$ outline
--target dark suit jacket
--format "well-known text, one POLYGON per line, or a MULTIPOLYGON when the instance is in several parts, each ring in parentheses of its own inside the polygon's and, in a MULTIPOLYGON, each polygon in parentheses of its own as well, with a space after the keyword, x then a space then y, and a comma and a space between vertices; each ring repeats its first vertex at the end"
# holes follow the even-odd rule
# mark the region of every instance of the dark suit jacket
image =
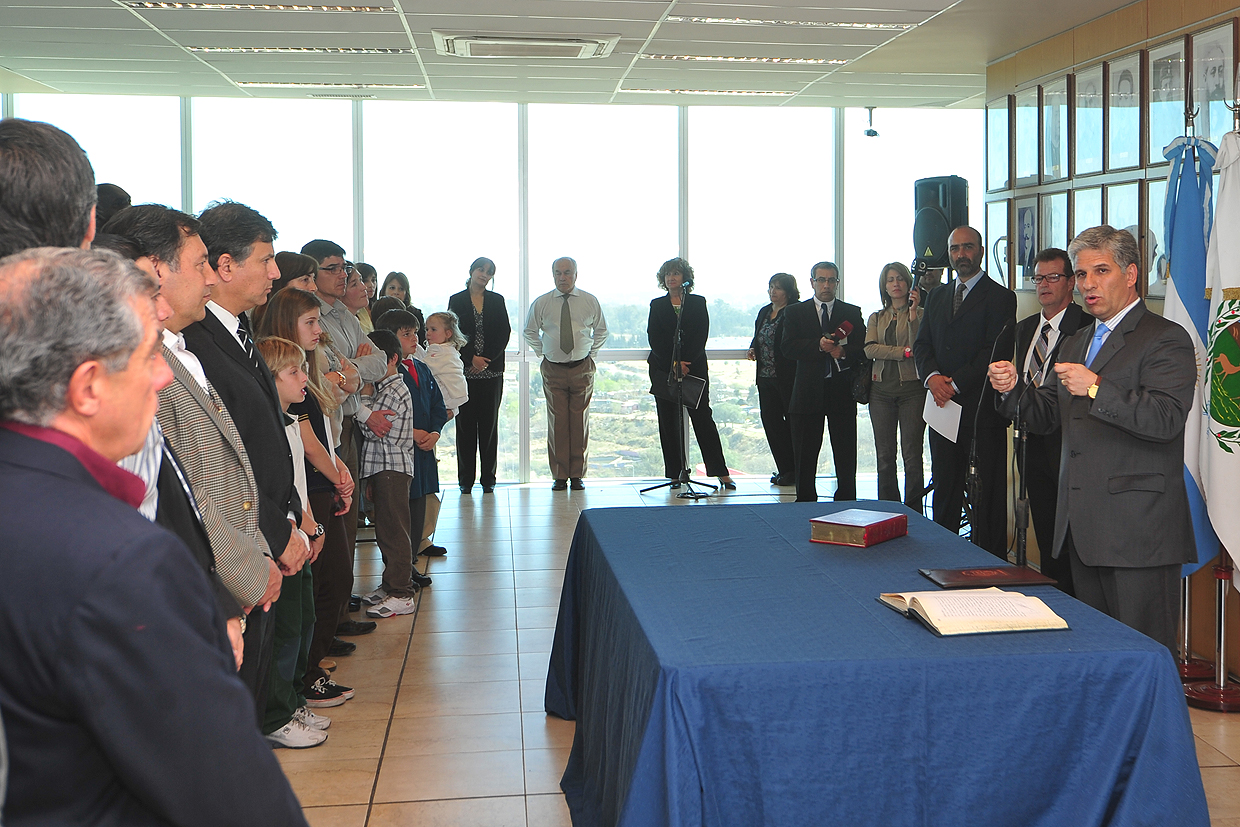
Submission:
MULTIPOLYGON (((1092 326, 1094 320, 1078 304, 1070 303, 1066 309, 1060 324, 1060 335, 1055 347, 1048 355, 1043 375, 1049 377, 1065 342, 1081 327, 1092 326)), ((1042 313, 1038 312, 1019 322, 1016 328, 1014 363, 1017 371, 1023 371, 1025 358, 1034 339, 1040 332, 1043 321, 1042 313)), ((1058 429, 1048 434, 1030 434, 1029 453, 1045 454, 1052 467, 1057 470, 1061 444, 1060 433, 1058 429)), ((997 404, 1003 405, 1005 401, 999 400, 997 404)))
MULTIPOLYGON (((1140 301, 1111 333, 1090 367, 1099 377, 1096 399, 1071 396, 1053 372, 1046 384, 1023 395, 1022 412, 1032 431, 1043 433, 1062 428, 1061 469, 1053 554, 1060 555, 1069 524, 1078 554, 1088 566, 1143 567, 1195 562, 1196 552, 1184 478, 1184 426, 1193 404, 1197 376, 1195 350, 1185 329, 1147 310, 1140 301)), ((1088 323, 1062 345, 1058 361, 1084 363, 1095 329, 1088 323)), ((1005 402, 1004 413, 1009 412, 1024 387, 1023 378, 1005 402)))
MULTIPOLYGON (((782 349, 782 338, 784 323, 787 317, 787 312, 792 305, 787 305, 777 318, 774 339, 774 362, 777 385, 785 399, 790 398, 795 377, 796 361, 786 356, 782 349)), ((758 334, 770 317, 772 305, 768 304, 760 310, 755 322, 755 332, 749 348, 754 349, 757 360, 757 368, 762 368, 762 359, 758 344, 758 334)))
POLYGON ((501 373, 505 367, 504 353, 511 336, 511 326, 503 296, 493 291, 485 291, 482 311, 483 319, 484 352, 478 354, 474 344, 475 325, 473 304, 468 289, 449 297, 448 308, 458 315, 461 333, 469 340, 461 350, 461 358, 467 369, 466 378, 470 376, 468 370, 475 354, 490 359, 490 370, 501 373))
POLYGON ((995 409, 995 394, 987 379, 989 362, 1011 359, 1013 354, 1016 295, 984 274, 966 296, 958 314, 953 317, 952 305, 957 285, 956 278, 931 291, 913 348, 919 377, 925 382, 932 373, 937 372, 952 379, 959 390, 953 400, 963 407, 960 430, 972 430, 976 413, 980 428, 1006 428, 1007 424, 995 409))
POLYGON ((253 721, 253 699, 238 677, 223 622, 205 576, 181 541, 107 493, 72 453, 39 440, 0 428, 0 634, 0 662, 17 666, 0 670, 0 707, 13 760, 4 815, 5 824, 146 825, 305 825, 297 799, 253 721), (48 595, 55 595, 56 611, 48 612, 48 595))
POLYGON ((260 356, 257 369, 249 360, 231 331, 208 309, 204 319, 188 326, 183 332, 187 348, 197 356, 209 381, 230 413, 250 460, 259 490, 259 525, 273 555, 278 558, 287 546, 291 532, 288 513, 301 514, 301 503, 294 486, 292 455, 284 429, 283 415, 273 378, 260 356))
MULTIPOLYGON (((649 346, 651 351, 647 359, 653 384, 657 380, 665 384, 672 364, 677 316, 669 297, 665 296, 651 300, 647 329, 649 346)), ((686 297, 682 308, 680 361, 690 362, 689 374, 704 379, 708 378, 708 363, 706 355, 706 345, 709 334, 709 319, 706 301, 704 297, 689 293, 686 297)))
POLYGON ((782 348, 785 357, 796 360, 795 378, 789 410, 790 414, 822 414, 826 412, 828 384, 832 385, 837 393, 851 392, 853 376, 863 360, 866 326, 859 307, 836 298, 827 328, 834 332, 847 320, 852 326, 852 331, 843 342, 844 354, 830 384, 824 380, 827 356, 819 347, 824 332, 814 299, 810 299, 788 307, 782 312, 786 317, 783 325, 782 348))

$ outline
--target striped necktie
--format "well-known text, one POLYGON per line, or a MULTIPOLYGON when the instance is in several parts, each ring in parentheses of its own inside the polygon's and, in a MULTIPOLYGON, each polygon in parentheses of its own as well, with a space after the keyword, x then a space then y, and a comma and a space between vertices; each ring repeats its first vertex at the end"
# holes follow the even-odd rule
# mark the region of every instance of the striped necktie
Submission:
POLYGON ((239 318, 237 331, 237 335, 244 350, 252 366, 256 368, 259 366, 258 357, 249 329, 248 320, 243 313, 239 318))
POLYGON ((1051 330, 1050 322, 1044 322, 1040 335, 1035 345, 1032 363, 1030 367, 1030 383, 1036 387, 1041 385, 1044 373, 1044 369, 1049 347, 1049 334, 1051 330))
POLYGON ((957 315, 964 300, 966 292, 966 286, 963 281, 959 281, 953 299, 953 318, 957 315))

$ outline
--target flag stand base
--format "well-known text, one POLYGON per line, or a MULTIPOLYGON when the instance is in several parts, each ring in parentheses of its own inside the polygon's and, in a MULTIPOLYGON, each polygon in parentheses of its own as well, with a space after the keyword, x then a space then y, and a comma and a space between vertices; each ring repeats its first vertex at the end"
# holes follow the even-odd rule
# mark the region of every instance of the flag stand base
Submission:
POLYGON ((1180 630, 1180 654, 1176 659, 1177 666, 1182 682, 1208 681, 1215 676, 1215 668, 1213 663, 1193 656, 1190 620, 1191 598, 1191 586, 1189 577, 1182 577, 1180 599, 1181 607, 1180 630))
POLYGON ((1228 681, 1227 676, 1225 637, 1226 625, 1226 597, 1227 587, 1232 578, 1233 568, 1226 550, 1220 547, 1219 563, 1212 568, 1216 581, 1216 651, 1215 680, 1211 682, 1190 683, 1184 686, 1187 704, 1198 708, 1223 712, 1240 712, 1240 687, 1228 681))

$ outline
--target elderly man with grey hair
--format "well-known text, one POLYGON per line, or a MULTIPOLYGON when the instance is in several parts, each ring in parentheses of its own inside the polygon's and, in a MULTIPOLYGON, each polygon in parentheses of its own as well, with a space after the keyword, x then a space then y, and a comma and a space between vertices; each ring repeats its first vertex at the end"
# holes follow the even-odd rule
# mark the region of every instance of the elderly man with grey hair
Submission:
POLYGON ((0 261, 0 465, 0 661, 24 667, 0 671, 0 704, 13 763, 4 814, 10 823, 241 824, 305 825, 296 798, 254 724, 248 694, 236 675, 231 647, 207 578, 182 541, 138 514, 144 484, 114 463, 142 445, 158 404, 157 393, 172 377, 159 349, 160 329, 153 303, 155 284, 135 267, 110 253, 36 248, 0 261), (48 612, 48 595, 55 595, 55 611, 48 612))

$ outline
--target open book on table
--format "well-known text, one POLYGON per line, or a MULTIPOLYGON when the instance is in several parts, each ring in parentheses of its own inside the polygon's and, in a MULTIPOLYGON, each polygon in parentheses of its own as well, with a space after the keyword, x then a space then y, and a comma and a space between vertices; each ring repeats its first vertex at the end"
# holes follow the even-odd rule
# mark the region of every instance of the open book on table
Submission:
POLYGON ((1021 631, 1068 629, 1067 623, 1038 598, 990 587, 985 589, 944 591, 926 591, 880 594, 879 601, 902 614, 918 619, 934 632, 942 636, 1021 631))

